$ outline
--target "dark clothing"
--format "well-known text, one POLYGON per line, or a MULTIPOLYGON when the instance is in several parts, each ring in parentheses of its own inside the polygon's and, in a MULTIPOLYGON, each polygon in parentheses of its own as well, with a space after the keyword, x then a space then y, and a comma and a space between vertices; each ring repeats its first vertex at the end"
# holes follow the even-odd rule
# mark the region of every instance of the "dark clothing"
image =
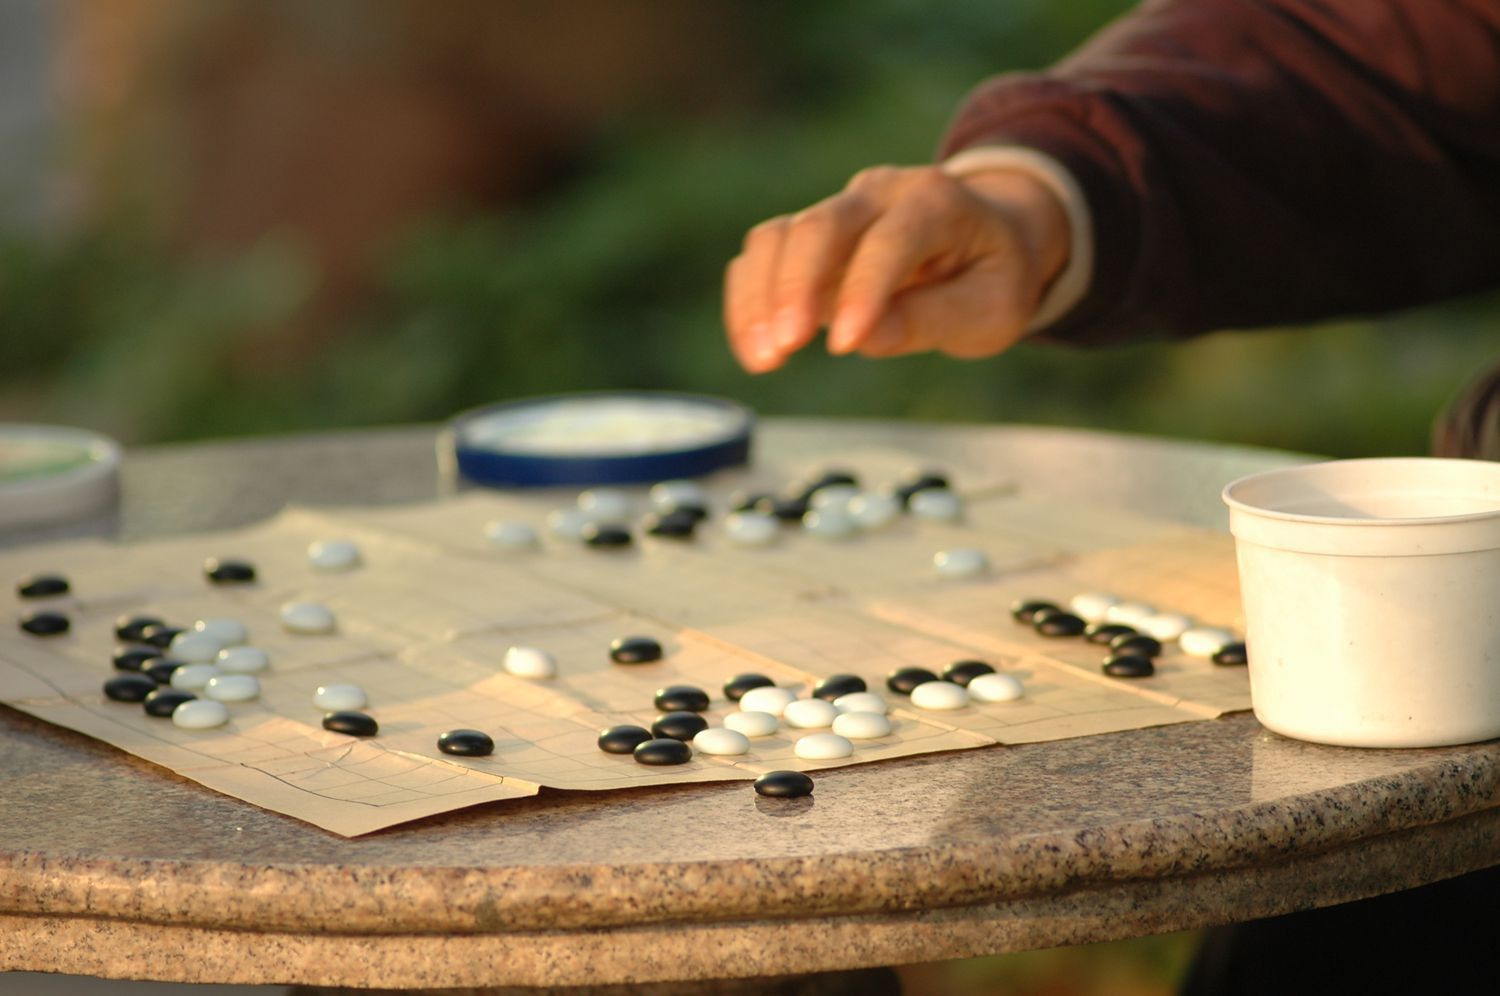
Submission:
POLYGON ((1089 202, 1096 242, 1094 275, 1087 296, 1045 336, 1090 344, 1391 310, 1500 284, 1500 0, 1165 0, 1148 4, 1109 27, 1053 71, 1001 76, 980 86, 961 109, 944 144, 943 155, 979 144, 1017 144, 1048 152, 1074 172, 1089 202))

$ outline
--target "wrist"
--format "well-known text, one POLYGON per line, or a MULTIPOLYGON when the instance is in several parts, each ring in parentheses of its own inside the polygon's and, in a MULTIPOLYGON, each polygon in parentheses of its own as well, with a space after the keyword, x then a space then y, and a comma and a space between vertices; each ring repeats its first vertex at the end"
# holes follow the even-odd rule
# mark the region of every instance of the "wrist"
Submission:
POLYGON ((1071 229, 1067 211, 1062 201, 1050 186, 1027 170, 1000 167, 976 171, 958 178, 968 190, 1006 218, 1021 244, 1022 248, 1032 265, 1038 301, 1067 266, 1070 257, 1071 229))

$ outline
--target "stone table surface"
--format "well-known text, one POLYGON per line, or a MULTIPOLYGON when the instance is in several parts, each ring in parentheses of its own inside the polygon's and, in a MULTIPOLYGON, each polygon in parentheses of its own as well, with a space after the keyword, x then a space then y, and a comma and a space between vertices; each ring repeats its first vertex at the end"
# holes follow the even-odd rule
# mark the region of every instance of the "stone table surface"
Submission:
MULTIPOLYGON (((0 971, 42 970, 122 978, 396 988, 595 984, 787 974, 962 957, 1139 935, 1278 914, 1408 888, 1500 862, 1500 745, 1393 751, 1342 749, 1295 742, 1264 731, 1250 715, 1068 741, 967 751, 824 771, 811 799, 764 801, 738 782, 603 793, 553 793, 460 811, 350 841, 212 792, 107 746, 0 706, 0 971)), ((143 449, 127 456, 119 534, 139 538, 254 522, 290 503, 394 502, 433 497, 442 491, 431 427, 143 449)), ((1234 476, 1291 462, 1289 454, 1045 428, 767 420, 756 443, 768 453, 819 455, 878 444, 914 448, 936 465, 956 458, 990 461, 1033 491, 1108 499, 1161 516, 1222 528, 1218 489, 1234 476)))

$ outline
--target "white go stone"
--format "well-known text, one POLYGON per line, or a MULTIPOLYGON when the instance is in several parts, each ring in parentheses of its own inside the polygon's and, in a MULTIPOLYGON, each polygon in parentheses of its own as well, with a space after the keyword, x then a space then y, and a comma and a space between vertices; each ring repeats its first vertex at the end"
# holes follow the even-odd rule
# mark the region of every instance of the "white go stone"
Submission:
POLYGON ((660 482, 649 490, 649 499, 653 508, 659 512, 668 512, 682 505, 708 505, 708 497, 706 491, 696 482, 689 480, 673 480, 660 482))
POLYGON ((957 578, 974 577, 985 573, 989 567, 989 560, 984 552, 975 548, 957 548, 936 553, 933 558, 934 566, 938 574, 944 577, 957 578))
POLYGON ((225 673, 253 674, 265 671, 269 666, 269 656, 263 649, 249 646, 227 647, 220 652, 214 663, 225 673))
POLYGON ((851 537, 858 532, 858 525, 846 508, 834 505, 830 505, 823 508, 808 511, 803 518, 803 528, 810 534, 823 539, 839 540, 851 537))
POLYGON ((221 702, 208 699, 196 699, 184 702, 176 707, 172 713, 171 720, 176 727, 187 729, 209 729, 221 726, 228 722, 230 713, 227 707, 221 702))
POLYGON ((754 688, 746 691, 739 701, 739 710, 746 712, 764 712, 780 718, 787 705, 796 700, 795 693, 789 689, 772 686, 754 688))
POLYGON ((354 542, 344 539, 332 539, 313 542, 308 548, 307 554, 311 566, 320 571, 335 572, 350 570, 358 566, 362 559, 360 549, 354 542))
POLYGON ((697 732, 692 741, 694 749, 700 753, 712 755, 738 755, 747 753, 750 746, 749 738, 744 734, 732 729, 721 727, 713 727, 697 732))
POLYGON ((1222 628, 1209 626, 1196 626, 1183 631, 1178 638, 1179 645, 1186 654, 1197 657, 1210 658, 1226 645, 1234 640, 1233 634, 1228 630, 1222 628))
POLYGON ((216 665, 207 663, 193 663, 179 667, 172 671, 170 678, 171 687, 183 690, 194 691, 202 690, 212 678, 216 677, 223 673, 216 665))
POLYGON ((909 509, 913 515, 924 520, 950 522, 958 520, 962 516, 963 504, 957 494, 946 488, 928 488, 915 492, 909 500, 909 509))
POLYGON ((587 513, 576 507, 568 507, 554 510, 547 515, 546 520, 547 528, 555 538, 575 542, 582 542, 585 529, 594 522, 587 513))
POLYGON ((557 664, 555 658, 548 652, 540 648, 525 646, 512 646, 506 651, 503 661, 503 667, 508 673, 520 677, 535 679, 553 678, 557 673, 557 664))
POLYGON ((856 711, 843 713, 836 717, 832 725, 833 733, 851 740, 880 738, 889 735, 893 728, 891 722, 887 716, 881 713, 856 711))
POLYGON ((857 486, 840 484, 823 486, 813 493, 809 500, 809 508, 816 510, 831 508, 836 508, 842 511, 849 511, 849 506, 852 500, 861 494, 860 490, 857 486))
POLYGON ((634 502, 629 494, 621 490, 600 488, 583 491, 577 496, 577 508, 585 514, 590 522, 598 523, 607 522, 613 523, 627 521, 632 517, 634 510, 634 502))
POLYGON ((888 711, 888 705, 885 699, 877 693, 867 691, 850 693, 839 697, 833 700, 833 705, 840 713, 869 712, 884 714, 888 711))
POLYGON ((753 547, 766 546, 774 541, 779 530, 778 520, 771 515, 755 512, 736 512, 727 516, 724 522, 725 533, 729 540, 737 545, 753 547))
POLYGON ((725 727, 740 733, 747 737, 762 737, 771 735, 777 732, 780 726, 780 721, 777 716, 769 712, 753 711, 739 711, 726 714, 723 721, 725 727))
POLYGON ((313 703, 316 707, 325 711, 342 711, 361 710, 368 706, 369 701, 366 692, 359 685, 348 683, 336 683, 317 687, 313 697, 313 703))
POLYGON ((1135 627, 1165 644, 1176 640, 1186 631, 1194 625, 1194 621, 1186 615, 1168 612, 1155 614, 1140 621, 1135 627))
POLYGON ((882 492, 864 492, 850 500, 848 504, 849 513, 863 530, 873 531, 885 528, 900 518, 902 511, 900 499, 896 495, 882 492))
POLYGON ((1011 701, 1024 696, 1024 688, 1021 682, 1012 675, 1000 673, 989 673, 973 677, 967 687, 967 692, 973 700, 985 703, 1011 701))
POLYGON ((1074 613, 1088 622, 1100 622, 1105 620, 1110 609, 1119 604, 1120 600, 1112 594, 1101 592, 1086 592, 1073 595, 1068 604, 1074 613))
POLYGON ((1133 601, 1122 601, 1108 608, 1105 617, 1106 621, 1120 623, 1134 627, 1157 613, 1156 608, 1148 603, 1133 601))
POLYGON ((204 693, 210 699, 222 702, 241 702, 254 700, 259 697, 261 689, 258 679, 248 674, 221 674, 209 679, 204 688, 204 693))
POLYGON ((193 631, 184 631, 172 639, 168 652, 173 659, 189 663, 203 663, 212 662, 225 645, 219 638, 208 633, 193 631))
POLYGON ((796 728, 825 728, 830 726, 838 714, 837 708, 831 702, 821 699, 814 698, 795 700, 786 704, 782 713, 782 719, 788 726, 796 728))
POLYGON ((539 536, 535 527, 528 523, 516 521, 496 521, 487 522, 483 528, 483 534, 490 547, 506 551, 522 551, 536 549, 539 545, 539 536))
POLYGON ((200 619, 194 623, 193 630, 217 638, 220 642, 221 648, 237 646, 247 643, 249 639, 249 632, 245 624, 238 620, 227 618, 200 619))
POLYGON ((810 760, 828 760, 849 757, 853 752, 853 746, 849 739, 831 732, 810 734, 799 739, 793 748, 797 757, 810 760))
POLYGON ((932 711, 952 710, 962 708, 968 704, 969 695, 964 687, 952 682, 942 681, 928 681, 918 685, 911 691, 910 700, 913 706, 922 709, 932 711))
POLYGON ((335 629, 336 621, 334 614, 323 604, 312 602, 292 602, 282 605, 280 612, 282 626, 289 632, 308 635, 328 634, 335 629))

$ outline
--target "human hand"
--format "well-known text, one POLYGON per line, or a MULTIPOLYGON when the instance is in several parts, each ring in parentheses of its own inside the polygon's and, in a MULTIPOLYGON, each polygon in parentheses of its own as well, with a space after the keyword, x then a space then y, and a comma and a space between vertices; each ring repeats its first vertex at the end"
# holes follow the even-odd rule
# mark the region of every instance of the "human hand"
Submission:
POLYGON ((1067 261, 1070 234, 1063 204, 1045 184, 1027 172, 1000 168, 954 178, 936 167, 879 167, 862 170, 841 192, 797 214, 774 218, 753 228, 726 273, 724 312, 731 346, 741 365, 752 374, 775 370, 827 325, 829 352, 884 357, 935 349, 962 359, 997 354, 1020 339, 1045 289, 1067 261))

